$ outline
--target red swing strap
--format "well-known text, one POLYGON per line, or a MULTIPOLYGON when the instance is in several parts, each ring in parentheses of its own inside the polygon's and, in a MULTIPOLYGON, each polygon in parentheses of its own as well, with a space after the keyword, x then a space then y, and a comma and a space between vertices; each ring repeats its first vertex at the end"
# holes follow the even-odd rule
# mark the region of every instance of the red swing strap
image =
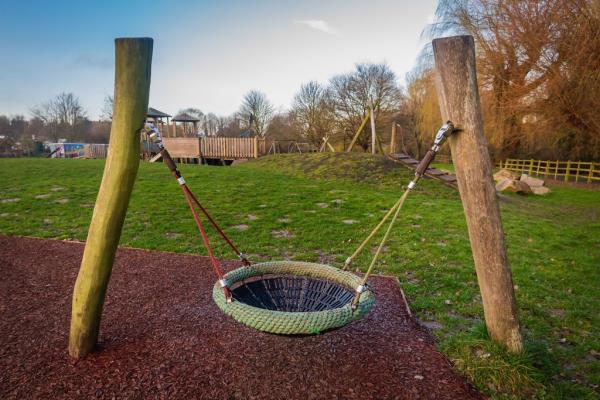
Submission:
POLYGON ((193 216, 204 245, 211 260, 211 263, 227 300, 231 302, 231 294, 224 277, 223 271, 220 263, 215 256, 204 228, 202 222, 194 205, 197 205, 214 228, 238 256, 244 265, 248 266, 250 263, 246 256, 241 252, 237 248, 190 190, 172 158, 167 150, 163 146, 158 129, 152 123, 146 123, 145 128, 149 138, 158 146, 164 162, 178 182, 182 190, 193 216))

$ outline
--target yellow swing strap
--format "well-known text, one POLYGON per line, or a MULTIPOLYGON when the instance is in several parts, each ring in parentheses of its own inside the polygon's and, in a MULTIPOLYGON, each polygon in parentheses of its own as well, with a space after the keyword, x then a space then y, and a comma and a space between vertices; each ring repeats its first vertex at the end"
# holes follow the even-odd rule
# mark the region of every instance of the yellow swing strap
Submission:
POLYGON ((367 237, 358 247, 351 256, 347 258, 344 265, 342 269, 347 270, 352 263, 353 259, 357 257, 373 237, 387 220, 401 204, 405 200, 403 200, 406 196, 406 192, 393 206, 384 216, 378 224, 371 232, 367 237))
MULTIPOLYGON (((373 270, 375 264, 380 254, 399 215, 401 209, 408 194, 411 190, 411 188, 407 188, 406 190, 399 200, 395 207, 395 212, 393 217, 389 224, 387 229, 372 259, 368 269, 362 279, 361 283, 357 289, 357 293, 353 299, 352 304, 352 308, 354 309, 358 303, 360 298, 360 294, 366 289, 366 284, 373 270)), ((382 221, 379 226, 385 221, 382 221)))
POLYGON ((361 244, 357 250, 345 261, 344 270, 351 264, 353 258, 359 254, 370 240, 374 236, 392 213, 395 213, 372 259, 368 269, 363 278, 360 285, 356 289, 356 294, 352 301, 352 309, 355 310, 358 304, 361 295, 367 288, 366 284, 373 270, 375 264, 386 242, 409 192, 414 188, 421 177, 423 176, 429 165, 433 160, 440 146, 453 132, 457 131, 451 121, 447 121, 439 130, 437 134, 432 147, 423 158, 416 169, 414 178, 409 184, 407 188, 401 197, 396 203, 386 214, 365 240, 361 244))

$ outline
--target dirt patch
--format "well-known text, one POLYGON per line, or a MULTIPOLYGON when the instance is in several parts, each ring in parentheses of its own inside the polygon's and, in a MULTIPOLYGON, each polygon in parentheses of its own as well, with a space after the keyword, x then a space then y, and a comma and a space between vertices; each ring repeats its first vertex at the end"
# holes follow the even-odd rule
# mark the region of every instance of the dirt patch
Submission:
POLYGON ((241 224, 234 226, 234 228, 239 231, 245 231, 249 229, 249 226, 245 224, 241 224))
POLYGON ((319 255, 318 259, 318 263, 322 264, 331 265, 333 264, 336 259, 336 255, 327 253, 320 249, 319 249, 314 252, 319 255))
POLYGON ((272 235, 277 238, 289 238, 294 237, 294 235, 291 231, 287 230, 283 229, 285 230, 274 230, 272 231, 272 235))
POLYGON ((254 221, 258 219, 258 216, 257 216, 253 214, 249 214, 248 213, 247 218, 249 221, 254 221))
MULTIPOLYGON (((0 399, 40 398, 45 399, 113 398, 226 399, 482 399, 453 369, 449 361, 436 350, 432 338, 408 314, 396 281, 389 278, 374 277, 371 282, 377 301, 373 310, 364 318, 337 330, 314 336, 290 337, 262 333, 240 324, 223 314, 212 301, 212 290, 215 280, 208 258, 188 255, 122 248, 117 255, 105 304, 100 336, 99 351, 75 363, 66 353, 72 291, 84 245, 79 243, 0 236, 0 268, 4 277, 0 281, 0 399)), ((223 262, 226 269, 237 267, 239 262, 223 262)))

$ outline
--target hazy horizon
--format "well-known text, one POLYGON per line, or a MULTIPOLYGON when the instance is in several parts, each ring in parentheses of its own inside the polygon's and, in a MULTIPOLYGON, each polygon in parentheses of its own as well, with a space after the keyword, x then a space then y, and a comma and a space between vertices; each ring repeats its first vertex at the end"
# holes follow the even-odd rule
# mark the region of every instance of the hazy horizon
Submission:
POLYGON ((301 84, 313 80, 325 82, 335 75, 351 71, 358 62, 386 62, 401 81, 410 70, 421 47, 420 33, 432 17, 437 1, 373 1, 367 4, 357 1, 307 1, 299 3, 267 0, 255 2, 227 1, 218 3, 183 1, 117 1, 86 3, 65 0, 38 4, 4 0, 0 15, 0 49, 6 61, 0 68, 0 114, 30 116, 30 109, 61 92, 73 92, 81 101, 90 119, 98 119, 106 95, 112 94, 114 74, 114 37, 147 36, 155 38, 150 106, 172 114, 183 108, 192 107, 225 116, 237 110, 245 93, 252 89, 262 90, 277 109, 287 109, 301 84))

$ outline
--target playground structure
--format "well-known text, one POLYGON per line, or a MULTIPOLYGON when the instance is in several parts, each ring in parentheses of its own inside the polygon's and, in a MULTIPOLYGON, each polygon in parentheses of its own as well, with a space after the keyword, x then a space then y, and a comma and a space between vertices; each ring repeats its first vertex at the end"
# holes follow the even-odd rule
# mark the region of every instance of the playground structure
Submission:
MULTIPOLYGON (((476 78, 474 42, 469 35, 434 40, 433 45, 441 110, 446 122, 438 132, 433 145, 416 167, 415 176, 399 199, 345 263, 346 269, 391 216, 390 221, 365 275, 361 279, 325 265, 287 264, 268 263, 253 265, 243 253, 239 251, 189 189, 161 137, 158 129, 152 124, 143 125, 148 103, 152 46, 152 39, 120 39, 116 40, 115 116, 111 132, 111 148, 97 200, 80 270, 74 290, 69 351, 72 356, 81 357, 93 350, 97 340, 103 303, 121 230, 138 166, 139 134, 145 130, 149 138, 158 145, 163 160, 182 189, 218 278, 213 291, 213 299, 224 312, 252 327, 274 333, 315 333, 342 326, 366 314, 373 305, 374 299, 367 282, 408 195, 426 171, 443 142, 449 139, 457 174, 458 185, 464 209, 483 302, 486 324, 491 337, 515 353, 522 350, 522 342, 510 270, 507 258, 498 205, 491 177, 491 164, 485 141, 476 78), (331 294, 330 289, 342 296, 332 296, 323 309, 310 311, 272 309, 264 304, 257 307, 243 302, 245 297, 235 291, 251 290, 246 279, 262 281, 263 294, 272 298, 281 287, 267 284, 267 280, 281 276, 292 280, 296 276, 327 281, 332 289, 321 288, 321 295, 331 294), (196 208, 200 211, 241 260, 243 266, 225 275, 213 253, 196 208), (352 299, 339 288, 340 284, 350 291, 352 299)), ((370 113, 373 154, 376 142, 381 147, 375 133, 373 106, 370 113)), ((283 293, 281 299, 291 297, 283 293)), ((368 121, 366 116, 361 127, 368 121)))
MULTIPOLYGON (((162 137, 163 146, 168 150, 172 157, 179 162, 200 164, 216 162, 227 165, 236 160, 257 158, 266 154, 265 147, 265 140, 256 137, 248 138, 208 137, 172 137, 168 138, 162 137)), ((146 140, 146 143, 154 148, 153 157, 149 158, 150 163, 163 159, 160 150, 151 142, 146 140)))

